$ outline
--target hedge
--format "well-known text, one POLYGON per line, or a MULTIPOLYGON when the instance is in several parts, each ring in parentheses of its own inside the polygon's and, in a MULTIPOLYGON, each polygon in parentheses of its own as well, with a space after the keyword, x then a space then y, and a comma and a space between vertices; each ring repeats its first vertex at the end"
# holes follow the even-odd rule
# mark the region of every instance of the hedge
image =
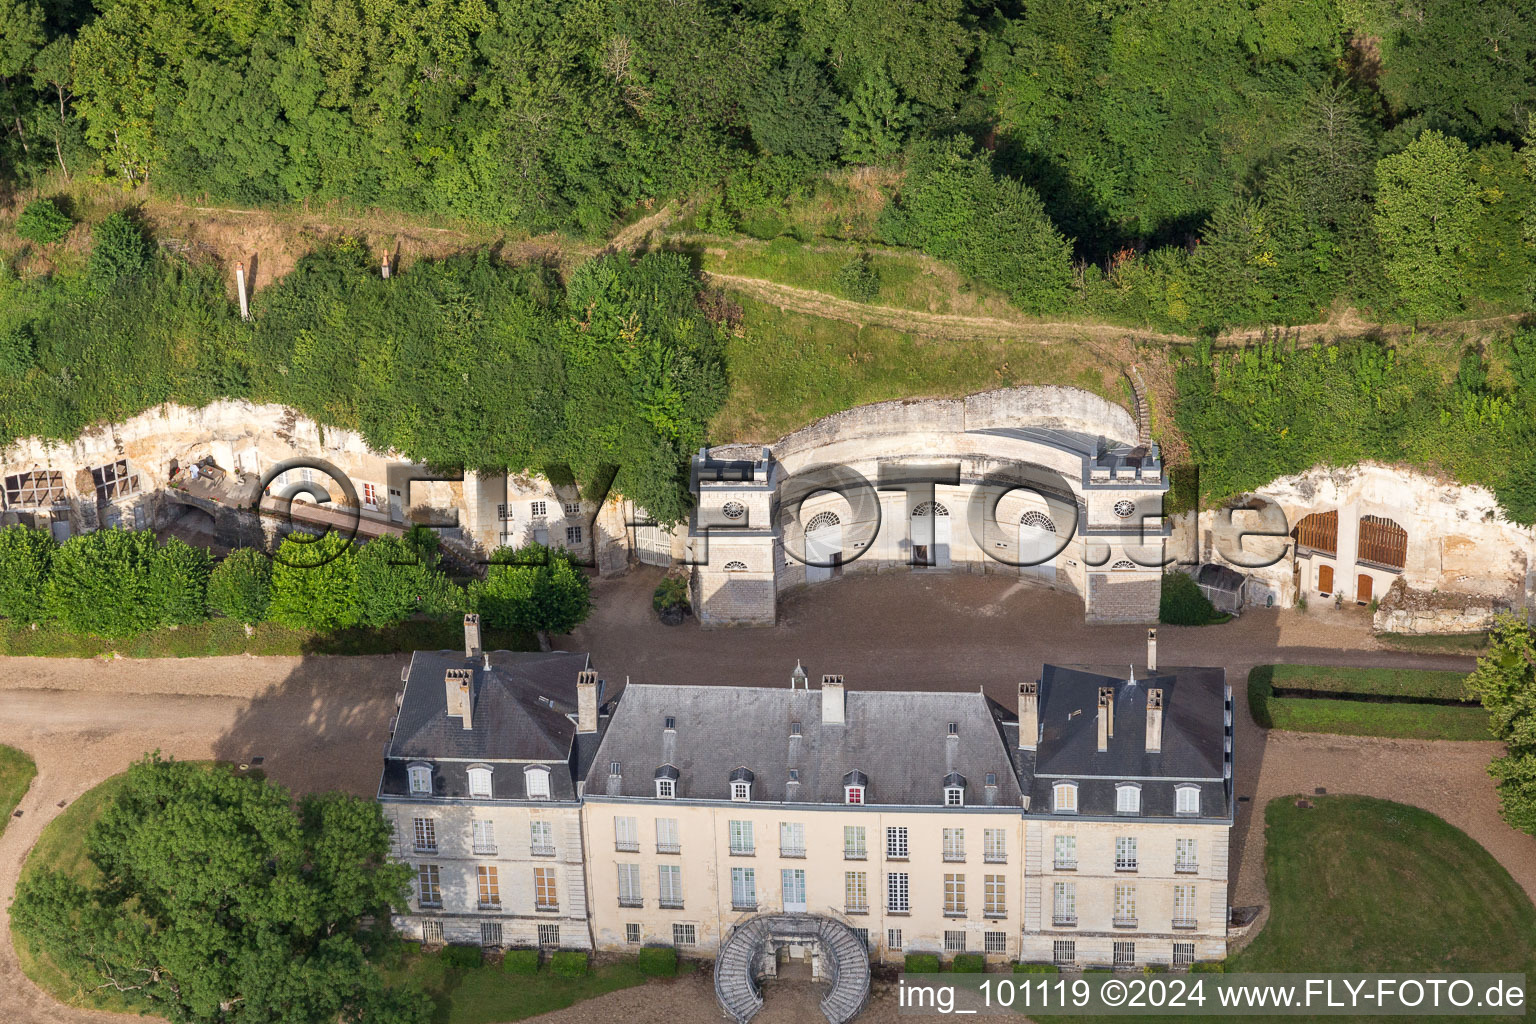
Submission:
POLYGON ((641 973, 648 976, 664 977, 676 975, 678 956, 676 949, 669 947, 652 946, 642 948, 637 955, 637 963, 641 973))
POLYGON ((1218 961, 1214 962, 1196 962, 1190 965, 1190 971, 1193 973, 1225 973, 1225 963, 1218 961))
POLYGON ((952 971, 956 973, 985 973, 985 958, 982 954, 962 953, 955 956, 952 961, 952 971))
POLYGON ((468 969, 480 967, 482 963, 482 950, 479 946, 457 945, 446 945, 439 954, 444 963, 450 968, 468 969))
POLYGON ((537 973, 540 965, 540 953, 538 949, 530 948, 507 949, 503 961, 503 969, 510 973, 521 975, 533 975, 537 973))
POLYGON ((550 972, 556 976, 563 978, 578 978, 584 976, 588 969, 588 959, 585 953, 577 951, 554 952, 550 961, 550 972))
POLYGON ((940 959, 936 954, 910 953, 905 956, 905 969, 907 973, 940 973, 940 959))
POLYGON ((1060 966, 1053 964, 1035 963, 1015 962, 1012 969, 1014 974, 1060 974, 1060 966))
POLYGON ((1458 701, 1476 704, 1466 691, 1467 674, 1463 672, 1415 669, 1371 668, 1278 664, 1256 667, 1252 672, 1267 676, 1272 687, 1284 691, 1304 691, 1375 697, 1402 698, 1406 703, 1418 698, 1439 701, 1458 701))

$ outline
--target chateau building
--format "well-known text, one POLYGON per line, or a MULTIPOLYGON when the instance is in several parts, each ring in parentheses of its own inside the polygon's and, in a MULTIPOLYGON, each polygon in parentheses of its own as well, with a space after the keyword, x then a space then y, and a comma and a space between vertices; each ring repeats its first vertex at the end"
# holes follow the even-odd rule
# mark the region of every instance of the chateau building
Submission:
POLYGON ((416 652, 404 674, 404 688, 386 752, 378 798, 395 831, 394 858, 412 866, 416 878, 409 911, 394 918, 397 929, 422 941, 590 949, 579 786, 607 719, 600 714, 601 683, 585 654, 482 652, 478 616, 468 615, 464 651, 416 652))
POLYGON ((824 675, 817 690, 798 664, 787 688, 632 684, 605 706, 597 674, 582 654, 483 654, 475 616, 467 616, 464 652, 418 652, 410 663, 379 796, 397 831, 396 856, 416 872, 414 899, 395 926, 424 941, 624 950, 657 943, 717 958, 716 990, 732 1014, 750 1016, 760 978, 786 949, 835 979, 828 1019, 846 1019, 862 1005, 869 961, 920 952, 1089 966, 1179 965, 1226 956, 1228 840, 1234 814, 1232 700, 1221 668, 1158 669, 1151 630, 1147 668, 1124 673, 1054 666, 1019 686, 1016 713, 977 691, 908 692, 850 689, 839 675, 824 675))

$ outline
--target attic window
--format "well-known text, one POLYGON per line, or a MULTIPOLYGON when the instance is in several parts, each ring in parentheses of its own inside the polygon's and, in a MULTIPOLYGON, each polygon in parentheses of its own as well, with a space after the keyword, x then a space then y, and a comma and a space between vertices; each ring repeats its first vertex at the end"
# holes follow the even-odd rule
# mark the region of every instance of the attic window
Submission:
POLYGON ((433 788, 432 783, 432 770, 430 765, 419 764, 410 766, 408 770, 410 792, 414 794, 430 794, 433 788))
POLYGON ((471 767, 467 771, 469 794, 474 797, 490 797, 492 794, 491 769, 483 767, 471 767))
POLYGON ((1180 815, 1198 815, 1200 811, 1200 789, 1196 786, 1181 786, 1176 789, 1176 813, 1180 815))
POLYGON ((800 777, 799 769, 790 768, 789 771, 789 781, 794 782, 798 782, 800 777))
POLYGON ((1116 786, 1116 813, 1121 814, 1139 814, 1141 809, 1140 800, 1140 787, 1134 784, 1123 783, 1116 786))
POLYGON ((656 796, 661 799, 675 799, 675 784, 674 780, 668 779, 656 779, 656 796))
POLYGON ((997 774, 994 772, 988 772, 985 776, 985 785, 988 787, 993 787, 997 786, 997 774))
POLYGON ((948 735, 958 735, 958 723, 950 722, 947 727, 947 731, 948 735))
POLYGON ((1072 782, 1058 782, 1053 788, 1053 812, 1058 813, 1077 813, 1078 808, 1077 795, 1077 785, 1072 782))
POLYGON ((944 807, 959 807, 964 805, 964 790, 966 782, 965 777, 956 772, 952 772, 943 779, 944 792, 944 807))
POLYGON ((618 761, 610 761, 609 774, 612 776, 622 776, 622 764, 618 761))
POLYGON ((676 720, 674 716, 665 716, 664 721, 664 729, 671 731, 675 731, 676 727, 676 720))
POLYGON ((750 801, 751 795, 751 783, 743 781, 731 782, 731 800, 739 802, 746 802, 750 801))
POLYGON ((547 800, 551 798, 550 779, 550 772, 542 766, 525 770, 525 782, 527 798, 531 800, 547 800))
POLYGON ((790 735, 795 736, 801 735, 801 722, 795 721, 790 723, 790 735))
POLYGON ((869 780, 866 775, 860 771, 854 770, 845 774, 843 781, 845 792, 845 803, 861 805, 865 803, 866 789, 869 780))

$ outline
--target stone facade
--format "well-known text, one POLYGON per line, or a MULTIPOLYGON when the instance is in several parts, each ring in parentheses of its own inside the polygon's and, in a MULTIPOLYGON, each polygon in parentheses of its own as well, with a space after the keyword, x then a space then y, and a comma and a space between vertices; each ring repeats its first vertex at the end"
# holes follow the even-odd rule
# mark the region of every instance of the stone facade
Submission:
POLYGON ((779 593, 857 572, 958 570, 1003 573, 1082 596, 1089 622, 1155 622, 1166 529, 1160 515, 1167 484, 1156 447, 1134 448, 1135 425, 1126 411, 1088 393, 1068 388, 1014 388, 957 399, 881 403, 830 416, 765 448, 726 444, 700 453, 693 463, 693 488, 699 504, 682 550, 695 566, 695 606, 703 625, 771 625, 779 593))

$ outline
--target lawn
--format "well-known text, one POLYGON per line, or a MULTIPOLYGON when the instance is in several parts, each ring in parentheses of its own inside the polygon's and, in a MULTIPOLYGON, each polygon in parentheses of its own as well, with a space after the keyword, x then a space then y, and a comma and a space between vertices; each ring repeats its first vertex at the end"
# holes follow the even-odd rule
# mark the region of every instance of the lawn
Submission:
MULTIPOLYGON (((93 884, 98 878, 97 868, 88 859, 84 838, 87 831, 126 783, 126 773, 111 777, 78 798, 43 829, 23 868, 23 877, 45 866, 86 884, 93 884)), ((13 924, 11 936, 21 968, 26 975, 57 1000, 71 1006, 129 1013, 139 1012, 144 1004, 107 989, 85 989, 54 965, 45 953, 34 955, 13 924)))
MULTIPOLYGON (((1251 945, 1225 963, 1227 973, 1442 972, 1536 973, 1536 908, 1506 870, 1467 834, 1428 812, 1393 802, 1358 796, 1307 797, 1310 808, 1297 807, 1295 798, 1272 799, 1266 808, 1266 879, 1271 902, 1269 919, 1251 945)), ((1331 1022, 1382 1020, 1367 1016, 1287 1016, 1285 1020, 1331 1022)), ((1511 1017, 1396 1017, 1400 1020, 1509 1021, 1511 1017)), ((1054 1020, 1124 1022, 1127 1017, 1053 1018, 1054 1020)), ((1157 1021, 1209 1021, 1217 1018, 1159 1016, 1157 1021)))
POLYGON ((12 812, 25 794, 36 773, 36 766, 32 759, 22 751, 6 746, 0 746, 0 834, 2 834, 11 818, 12 812))
POLYGON ((1449 740, 1490 740, 1487 714, 1481 707, 1470 707, 1325 698, 1275 697, 1272 685, 1336 692, 1457 698, 1462 696, 1463 674, 1412 670, 1314 668, 1284 665, 1255 667, 1250 673, 1248 684, 1249 707, 1255 722, 1263 727, 1291 731, 1402 738, 1449 740))
POLYGON ((434 1024, 491 1024, 513 1021, 567 1007, 579 1001, 648 982, 633 959, 599 966, 583 977, 571 979, 553 976, 546 964, 536 976, 518 976, 492 964, 466 969, 449 967, 438 954, 419 952, 416 946, 406 944, 399 963, 382 971, 389 986, 412 981, 429 994, 435 1003, 434 1024))
POLYGON ((1487 631, 1463 634, 1422 635, 1395 633, 1377 633, 1377 639, 1394 648, 1422 653, 1438 653, 1476 655, 1486 651, 1488 642, 1487 631))
POLYGON ((1023 384, 1073 385, 1119 402, 1122 398, 1119 367, 1093 348, 1064 341, 1049 344, 1019 340, 961 340, 924 338, 879 327, 863 326, 781 310, 769 304, 738 296, 744 312, 744 329, 730 341, 726 361, 730 369, 730 392, 710 426, 714 441, 769 442, 832 413, 873 402, 917 397, 956 397, 990 389, 1023 384))
MULTIPOLYGON (((248 654, 257 656, 360 655, 454 648, 462 643, 462 623, 458 620, 412 620, 382 628, 359 627, 328 633, 316 633, 262 622, 249 637, 241 624, 231 619, 217 618, 193 625, 158 629, 117 640, 73 633, 50 621, 33 628, 0 619, 0 656, 97 657, 112 654, 135 658, 178 658, 248 654)), ((487 649, 537 650, 534 636, 518 631, 486 631, 487 649)))

